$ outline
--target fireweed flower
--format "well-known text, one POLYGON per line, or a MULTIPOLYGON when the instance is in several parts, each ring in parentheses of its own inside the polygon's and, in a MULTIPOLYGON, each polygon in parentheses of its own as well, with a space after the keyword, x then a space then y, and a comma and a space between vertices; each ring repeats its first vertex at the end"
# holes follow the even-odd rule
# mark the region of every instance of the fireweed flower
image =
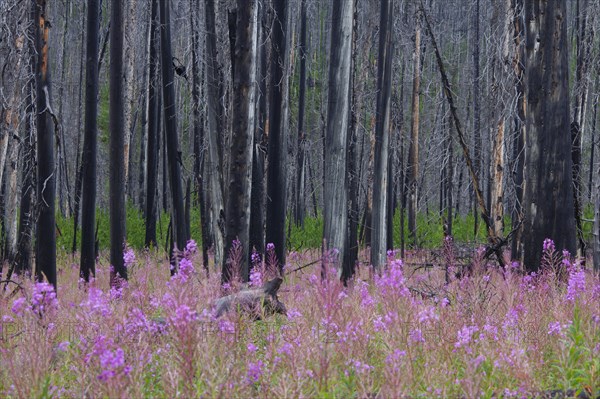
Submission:
POLYGON ((266 246, 266 248, 267 252, 271 252, 274 251, 275 247, 273 243, 268 243, 266 246))
POLYGON ((88 292, 88 299, 82 302, 79 306, 84 308, 94 315, 98 315, 103 317, 107 317, 112 314, 112 310, 106 297, 102 290, 95 288, 90 288, 88 292))
POLYGON ((253 353, 257 351, 258 349, 253 343, 249 343, 247 346, 247 349, 248 353, 253 353))
POLYGON ((565 337, 564 330, 568 328, 569 328, 572 323, 571 321, 561 325, 561 323, 557 321, 549 323, 548 328, 548 335, 553 335, 561 337, 565 337))
POLYGON ((262 286, 263 282, 263 277, 260 268, 256 264, 252 269, 250 275, 250 285, 255 287, 262 286))
POLYGON ((573 302, 585 291, 586 285, 586 277, 585 273, 582 269, 573 267, 570 272, 569 276, 567 292, 565 298, 568 302, 573 302))
POLYGON ((24 297, 20 297, 13 301, 13 306, 12 304, 11 310, 14 314, 18 316, 22 316, 24 311, 26 307, 26 300, 24 297))
POLYGON ((258 382, 262 376, 263 372, 264 363, 260 360, 256 361, 258 362, 252 362, 248 363, 248 369, 246 378, 246 382, 250 385, 258 382))
POLYGON ((192 239, 191 239, 187 242, 184 254, 185 257, 188 258, 193 255, 197 252, 197 243, 192 239))
POLYGON ((403 275, 403 264, 401 260, 392 260, 388 269, 384 272, 382 276, 376 278, 376 285, 382 292, 383 296, 392 292, 397 292, 401 296, 409 296, 410 292, 405 285, 405 279, 403 275))
POLYGON ((135 252, 131 248, 127 248, 123 255, 123 259, 125 268, 128 268, 134 264, 136 260, 135 252))
POLYGON ((420 329, 413 329, 415 330, 411 330, 409 334, 409 338, 412 342, 419 343, 425 342, 425 340, 420 329))
POLYGON ((472 352, 472 351, 468 344, 475 342, 473 337, 475 333, 479 331, 479 328, 474 325, 472 326, 464 326, 458 331, 457 336, 457 341, 454 346, 458 348, 464 347, 468 354, 472 352))
POLYGON ((58 301, 56 297, 56 294, 52 285, 46 282, 39 282, 35 284, 32 296, 31 303, 31 308, 34 312, 40 316, 42 316, 46 311, 58 308, 58 301))
POLYGON ((546 252, 551 252, 549 253, 555 252, 555 244, 553 240, 549 238, 546 238, 543 243, 543 251, 546 252))

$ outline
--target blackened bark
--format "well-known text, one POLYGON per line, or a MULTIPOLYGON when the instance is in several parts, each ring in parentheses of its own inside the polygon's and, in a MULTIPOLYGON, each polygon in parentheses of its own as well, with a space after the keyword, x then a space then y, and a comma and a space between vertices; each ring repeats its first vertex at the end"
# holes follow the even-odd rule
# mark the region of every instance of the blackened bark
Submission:
POLYGON ((110 237, 111 247, 110 256, 111 270, 110 283, 111 287, 119 287, 119 279, 127 279, 127 270, 124 264, 123 253, 126 235, 125 188, 124 154, 123 150, 125 134, 124 129, 124 101, 123 78, 124 71, 123 64, 123 0, 112 0, 111 5, 110 65, 109 70, 110 77, 109 88, 110 92, 109 96, 110 154, 110 164, 109 168, 110 180, 110 237))
POLYGON ((264 166, 266 145, 266 140, 268 136, 267 102, 268 92, 267 88, 268 74, 268 55, 270 31, 268 28, 270 24, 269 14, 267 10, 267 6, 265 2, 259 2, 260 33, 260 37, 258 49, 260 56, 258 92, 257 128, 255 129, 253 154, 252 173, 251 206, 249 241, 250 251, 254 250, 261 256, 265 250, 265 191, 264 166))
POLYGON ((339 251, 338 262, 345 260, 347 248, 347 191, 346 174, 347 140, 349 116, 351 58, 352 40, 352 30, 354 10, 354 2, 342 0, 333 0, 328 92, 328 108, 325 140, 324 171, 324 251, 335 250, 339 251))
POLYGON ((387 235, 387 204, 388 186, 392 184, 388 179, 388 163, 391 92, 391 61, 393 57, 392 30, 391 24, 392 20, 393 2, 386 0, 382 0, 380 14, 379 47, 376 126, 375 135, 374 170, 373 193, 373 203, 371 245, 371 264, 376 269, 386 265, 387 235))
POLYGON ((515 83, 517 106, 517 112, 514 118, 514 134, 515 138, 513 146, 513 162, 515 162, 514 170, 515 170, 514 176, 515 194, 516 199, 512 214, 513 229, 516 228, 511 245, 511 253, 512 259, 521 259, 522 254, 523 216, 524 167, 525 143, 525 110, 526 106, 524 92, 525 88, 524 77, 524 63, 525 59, 524 50, 524 29, 522 16, 523 10, 523 0, 511 0, 511 9, 513 20, 513 39, 515 50, 513 58, 513 67, 515 83))
POLYGON ((198 54, 200 40, 194 10, 198 9, 198 0, 190 0, 190 28, 192 32, 192 78, 193 120, 194 164, 194 179, 195 189, 200 207, 200 217, 202 240, 202 244, 203 266, 208 273, 208 244, 211 242, 208 225, 207 198, 204 180, 202 174, 203 159, 204 160, 202 147, 204 142, 204 131, 203 120, 201 115, 200 94, 200 89, 201 81, 198 54))
POLYGON ((256 56, 257 40, 257 0, 237 0, 237 11, 234 84, 233 133, 231 149, 231 157, 227 206, 227 216, 225 250, 226 255, 230 253, 234 240, 240 240, 242 251, 240 265, 234 264, 234 259, 227 257, 223 263, 222 280, 228 283, 233 275, 240 275, 243 281, 249 281, 249 241, 252 156, 255 121, 256 56), (239 267, 239 271, 234 271, 233 267, 239 267))
POLYGON ((273 8, 275 14, 272 26, 271 77, 270 81, 271 89, 269 119, 269 132, 266 211, 266 242, 274 244, 280 270, 285 264, 286 239, 285 224, 286 209, 287 177, 286 169, 287 161, 287 138, 285 134, 286 130, 283 125, 284 121, 284 91, 287 87, 283 80, 288 78, 284 75, 286 55, 286 34, 288 4, 287 0, 274 1, 273 8))
POLYGON ((413 56, 413 87, 411 107, 412 116, 411 133, 411 138, 409 147, 408 166, 408 229, 414 246, 418 246, 417 233, 417 216, 418 194, 419 159, 419 130, 420 108, 421 49, 421 38, 420 15, 418 14, 416 19, 415 36, 415 52, 413 56))
POLYGON ((165 122, 166 148, 168 155, 168 163, 169 183, 171 198, 171 211, 172 229, 174 236, 174 243, 178 251, 184 251, 189 235, 185 220, 182 183, 180 166, 181 162, 181 154, 179 150, 175 98, 174 75, 172 64, 170 8, 170 0, 159 1, 161 52, 161 62, 163 107, 165 122))
POLYGON ((525 156, 524 222, 523 249, 523 264, 527 271, 539 270, 543 240, 549 237, 555 241, 556 248, 569 250, 573 254, 576 248, 572 173, 571 144, 569 118, 567 25, 566 0, 539 0, 525 3, 525 43, 526 53, 525 96, 527 102, 525 156))
POLYGON ((207 98, 208 152, 208 163, 207 167, 210 204, 210 219, 214 226, 213 233, 215 260, 215 265, 221 265, 224 257, 225 214, 222 177, 220 170, 222 166, 222 160, 220 148, 219 95, 220 82, 217 55, 217 48, 214 0, 205 0, 205 7, 206 38, 207 76, 206 86, 207 98))
POLYGON ((306 68, 307 26, 307 19, 306 0, 301 0, 301 13, 299 50, 300 64, 299 89, 298 106, 298 126, 297 149, 296 176, 296 184, 295 191, 296 195, 295 204, 295 222, 297 226, 304 226, 305 202, 305 137, 304 124, 306 85, 306 68))
POLYGON ((85 118, 85 130, 82 159, 82 226, 80 270, 80 277, 89 283, 90 275, 95 277, 95 239, 94 230, 96 218, 96 190, 97 158, 97 118, 98 110, 97 106, 98 88, 98 54, 99 46, 100 4, 99 0, 92 0, 88 1, 87 18, 86 51, 86 85, 85 118))
POLYGON ((348 154, 347 155, 347 165, 346 182, 348 189, 348 208, 347 212, 348 222, 347 237, 346 239, 347 247, 342 264, 342 274, 341 278, 345 285, 354 275, 358 258, 358 229, 359 207, 358 199, 359 179, 357 160, 358 138, 358 120, 360 113, 359 97, 357 79, 357 63, 358 53, 357 49, 358 27, 358 13, 355 0, 353 20, 352 47, 352 58, 351 81, 350 89, 351 91, 351 110, 347 143, 348 154))
POLYGON ((151 23, 149 45, 149 68, 148 91, 148 112, 147 153, 146 190, 146 200, 145 217, 146 221, 145 240, 145 246, 148 247, 152 246, 157 247, 156 229, 157 207, 156 201, 158 166, 158 146, 159 118, 160 114, 159 99, 160 95, 157 87, 160 81, 158 73, 158 47, 159 45, 157 36, 158 22, 158 0, 152 0, 151 9, 151 23))
POLYGON ((54 145, 54 132, 52 128, 51 114, 50 83, 48 48, 48 43, 50 24, 46 18, 46 0, 36 0, 35 20, 33 22, 37 27, 35 34, 36 47, 38 56, 36 66, 36 101, 37 123, 37 190, 38 218, 36 248, 36 279, 41 281, 45 278, 56 289, 57 285, 56 272, 56 241, 55 218, 55 168, 54 145))

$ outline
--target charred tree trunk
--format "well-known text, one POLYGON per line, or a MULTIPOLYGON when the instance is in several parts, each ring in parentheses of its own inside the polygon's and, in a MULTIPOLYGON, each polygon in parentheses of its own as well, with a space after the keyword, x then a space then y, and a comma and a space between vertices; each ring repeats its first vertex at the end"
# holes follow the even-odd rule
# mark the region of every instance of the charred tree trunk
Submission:
POLYGON ((124 264, 123 255, 126 233, 124 154, 123 150, 125 137, 124 114, 124 99, 123 76, 124 71, 123 60, 123 7, 122 0, 112 0, 111 5, 110 65, 109 70, 110 77, 109 112, 110 118, 109 122, 110 128, 110 164, 109 168, 110 178, 110 239, 111 247, 110 256, 111 270, 110 283, 111 287, 118 287, 121 279, 127 279, 127 270, 124 264))
POLYGON ((210 204, 210 219, 214 225, 213 229, 214 235, 213 239, 215 258, 215 265, 222 265, 224 258, 225 212, 224 207, 222 176, 219 170, 222 166, 219 148, 219 85, 219 75, 218 66, 214 0, 206 0, 205 5, 206 38, 207 76, 206 88, 207 98, 208 144, 208 163, 207 167, 210 204))
POLYGON ((301 0, 301 13, 299 50, 300 64, 298 109, 298 134, 297 151, 296 174, 296 185, 295 190, 296 194, 295 207, 295 222, 297 226, 304 226, 305 204, 305 136, 304 125, 306 85, 306 68, 307 26, 307 19, 306 0, 301 0))
POLYGON ((524 229, 527 233, 523 235, 523 264, 527 271, 535 271, 539 268, 544 238, 550 237, 555 240, 556 248, 569 250, 573 254, 576 248, 572 176, 572 160, 570 156, 571 141, 569 131, 567 26, 566 0, 541 0, 526 3, 525 8, 525 38, 526 56, 525 93, 527 105, 525 154, 524 229))
POLYGON ((525 100, 524 65, 525 60, 524 29, 522 16, 523 10, 523 0, 511 0, 511 12, 513 20, 513 41, 514 45, 513 66, 516 93, 517 111, 514 121, 514 133, 513 156, 514 167, 515 203, 512 215, 513 229, 517 228, 513 237, 511 249, 511 255, 513 259, 521 259, 522 254, 523 216, 524 168, 525 142, 525 114, 526 104, 525 100))
POLYGON ((415 35, 415 52, 413 56, 413 84, 412 103, 411 107, 412 113, 411 138, 409 150, 408 169, 408 229, 414 246, 418 246, 417 237, 417 228, 416 224, 418 197, 417 189, 418 185, 419 169, 419 125, 420 91, 421 57, 421 17, 419 13, 416 20, 415 35))
POLYGON ((388 154, 390 119, 391 87, 391 62, 393 57, 392 30, 391 26, 392 20, 393 2, 388 0, 382 0, 380 12, 379 47, 377 97, 377 106, 375 140, 374 167, 372 228, 371 239, 371 265, 376 269, 385 266, 387 257, 387 205, 388 185, 392 184, 388 179, 388 154))
MULTIPOLYGON (((163 106, 165 125, 166 144, 168 156, 168 168, 171 199, 171 216, 174 241, 177 250, 183 251, 189 238, 189 233, 185 221, 183 194, 180 165, 182 161, 179 149, 176 113, 174 78, 174 72, 172 66, 171 37, 170 6, 170 0, 164 0, 159 2, 161 50, 161 62, 163 106)), ((176 264, 173 272, 178 268, 176 264)))
POLYGON ((260 25, 259 23, 260 36, 259 45, 257 49, 260 54, 258 91, 257 112, 257 127, 254 133, 254 140, 252 170, 251 207, 249 241, 249 249, 257 251, 261 256, 265 250, 265 190, 264 167, 266 144, 265 142, 269 134, 268 127, 267 109, 268 55, 268 48, 270 33, 268 29, 270 25, 270 21, 268 17, 267 6, 265 2, 259 2, 259 11, 260 25))
MULTIPOLYGON (((35 74, 30 74, 26 85, 27 95, 25 101, 25 135, 22 148, 23 152, 21 199, 19 213, 18 238, 18 245, 13 270, 18 274, 31 273, 31 261, 32 241, 34 217, 34 209, 32 201, 32 194, 34 193, 35 175, 35 140, 34 136, 35 122, 35 109, 34 102, 35 78, 35 74)), ((35 68, 36 54, 34 44, 31 39, 28 42, 29 62, 27 71, 31 71, 35 68)), ((29 30, 30 36, 35 38, 35 25, 31 24, 29 30)), ((35 14, 35 4, 31 8, 31 13, 35 14)))
POLYGON ((157 187, 158 163, 159 117, 160 113, 159 100, 160 95, 157 89, 160 80, 158 72, 158 48, 159 46, 157 34, 158 24, 158 0, 152 0, 151 9, 151 20, 149 44, 149 63, 148 98, 147 105, 148 109, 147 156, 145 216, 146 221, 145 240, 145 246, 148 247, 152 246, 157 247, 156 229, 157 207, 157 187))
POLYGON ((49 60, 48 53, 48 44, 50 24, 46 18, 46 0, 36 0, 36 7, 34 24, 36 24, 35 38, 37 54, 36 73, 37 150, 37 192, 38 214, 36 249, 36 279, 41 282, 44 278, 57 289, 56 272, 56 241, 55 218, 55 179, 54 134, 52 127, 52 122, 56 123, 55 117, 52 112, 50 93, 50 77, 48 64, 49 60))
POLYGON ((330 54, 327 121, 325 142, 324 173, 324 251, 336 249, 339 253, 338 263, 346 258, 347 247, 347 197, 346 174, 346 156, 348 127, 351 61, 353 15, 354 11, 354 2, 342 0, 333 0, 330 54))
POLYGON ((202 148, 204 141, 204 128, 201 114, 200 89, 201 82, 200 75, 200 67, 197 53, 199 49, 200 42, 195 11, 198 7, 198 0, 190 0, 190 28, 192 32, 192 88, 193 110, 194 168, 194 182, 200 208, 203 260, 203 265, 206 271, 208 271, 208 244, 211 241, 209 235, 205 182, 203 178, 202 171, 203 161, 202 148))
POLYGON ((285 113, 284 94, 288 87, 288 77, 285 72, 287 53, 287 25, 288 1, 280 0, 273 3, 274 19, 272 26, 271 74, 270 81, 271 88, 269 118, 269 131, 266 210, 266 242, 274 244, 277 258, 281 271, 285 264, 286 240, 285 224, 286 210, 287 178, 285 167, 287 163, 287 142, 285 122, 285 113))
POLYGON ((80 272, 80 277, 89 283, 90 275, 95 277, 95 236, 94 228, 96 224, 96 192, 97 158, 97 118, 98 110, 97 106, 98 88, 98 58, 100 17, 99 19, 100 5, 99 0, 89 0, 87 14, 86 56, 85 132, 82 157, 82 182, 83 186, 82 195, 82 226, 80 272))
POLYGON ((575 210, 575 218, 577 233, 577 256, 585 256, 585 250, 586 244, 583 236, 582 213, 583 213, 581 176, 582 162, 581 156, 582 148, 582 137, 584 133, 586 117, 588 90, 589 92, 588 75, 589 66, 591 59, 591 52, 594 39, 594 31, 592 27, 588 30, 591 20, 590 11, 587 0, 583 0, 583 4, 580 8, 580 0, 577 0, 576 51, 577 56, 574 88, 575 94, 575 102, 573 108, 574 112, 573 119, 571 123, 572 145, 573 177, 574 202, 575 210))
MULTIPOLYGON (((472 55, 473 59, 473 132, 473 148, 474 172, 482 180, 482 148, 481 125, 480 85, 481 76, 480 71, 480 26, 479 22, 480 16, 480 0, 475 0, 475 10, 473 18, 473 35, 474 47, 472 55)), ((473 233, 476 240, 479 228, 479 218, 477 210, 476 199, 473 197, 472 205, 474 220, 474 229, 473 233)))
POLYGON ((238 0, 237 7, 236 40, 235 49, 234 94, 233 124, 234 128, 232 141, 227 208, 227 225, 226 232, 225 253, 229 254, 235 240, 239 240, 242 248, 241 260, 239 265, 234 264, 235 259, 228 257, 223 262, 222 281, 229 282, 234 275, 240 275, 245 282, 249 280, 249 241, 252 156, 255 121, 256 54, 257 44, 257 0, 238 0), (234 271, 232 267, 239 267, 240 271, 234 271))
POLYGON ((352 41, 352 46, 351 93, 351 109, 347 142, 347 163, 346 182, 348 189, 348 208, 347 212, 348 222, 347 236, 346 240, 347 246, 342 265, 342 281, 346 284, 354 275, 358 258, 359 243, 358 245, 359 194, 358 153, 358 119, 360 116, 360 110, 358 86, 357 80, 358 68, 357 60, 358 56, 357 46, 358 32, 358 13, 355 0, 354 7, 352 41))

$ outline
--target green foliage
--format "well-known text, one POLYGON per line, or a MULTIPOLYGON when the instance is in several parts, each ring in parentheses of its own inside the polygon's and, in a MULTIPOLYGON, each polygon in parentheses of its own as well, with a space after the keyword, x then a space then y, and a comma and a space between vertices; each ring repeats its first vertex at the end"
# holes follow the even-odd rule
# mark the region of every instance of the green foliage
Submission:
MULTIPOLYGON (((138 250, 144 248, 145 238, 145 221, 142 212, 135 206, 128 202, 126 210, 126 220, 127 244, 131 247, 138 250)), ((65 218, 58 213, 56 219, 57 227, 57 249, 65 251, 71 251, 73 240, 73 218, 65 218)), ((101 250, 110 248, 110 216, 108 210, 98 208, 96 215, 98 228, 97 233, 100 251, 101 250)), ((198 207, 193 207, 190 212, 191 226, 190 225, 191 237, 201 246, 200 211, 198 207)), ((159 246, 163 246, 166 241, 166 235, 170 219, 170 214, 161 212, 156 229, 159 246)), ((79 227, 77 231, 78 237, 77 245, 79 250, 81 230, 79 227)))
MULTIPOLYGON (((597 356, 598 344, 600 341, 600 329, 596 328, 592 328, 591 336, 585 333, 591 329, 584 327, 585 323, 593 325, 593 320, 584 320, 581 312, 578 306, 575 306, 573 313, 573 319, 572 323, 566 332, 566 336, 562 341, 560 351, 552 359, 552 365, 555 373, 556 383, 560 384, 559 388, 566 390, 575 387, 587 387, 590 389, 596 389, 600 388, 600 356, 597 356)), ((595 392, 591 397, 595 397, 600 392, 595 392)))
POLYGON ((304 221, 304 228, 292 224, 291 234, 289 238, 289 250, 295 250, 311 248, 320 248, 322 244, 323 230, 323 220, 322 215, 318 217, 306 217, 304 221))

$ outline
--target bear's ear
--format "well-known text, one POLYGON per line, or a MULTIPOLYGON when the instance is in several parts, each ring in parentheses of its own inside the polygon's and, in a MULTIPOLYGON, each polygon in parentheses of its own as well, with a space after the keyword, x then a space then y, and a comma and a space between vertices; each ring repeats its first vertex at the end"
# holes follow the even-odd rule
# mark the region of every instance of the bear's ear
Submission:
POLYGON ((275 297, 283 281, 282 277, 277 277, 265 283, 262 288, 263 288, 264 293, 273 297, 275 297))

